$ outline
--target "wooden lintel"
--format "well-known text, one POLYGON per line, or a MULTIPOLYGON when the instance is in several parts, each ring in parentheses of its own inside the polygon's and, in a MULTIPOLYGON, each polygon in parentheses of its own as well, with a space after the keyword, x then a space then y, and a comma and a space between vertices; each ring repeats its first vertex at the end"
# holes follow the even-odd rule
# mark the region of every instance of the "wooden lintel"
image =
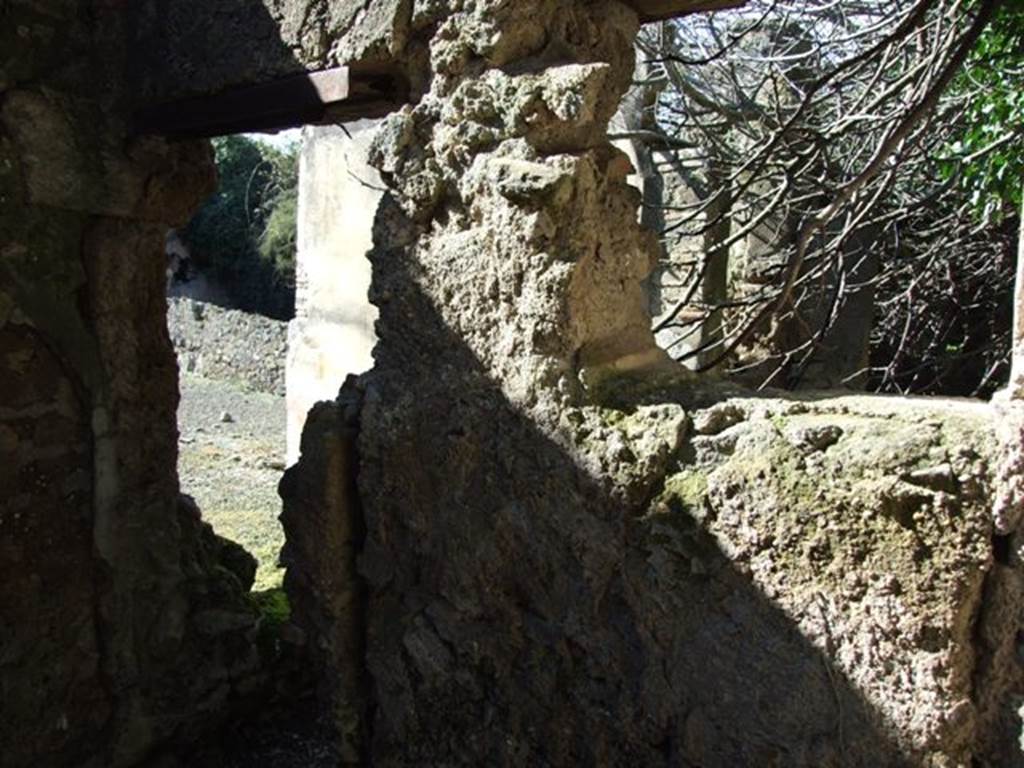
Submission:
POLYGON ((170 138, 201 138, 247 132, 274 131, 306 125, 326 124, 382 116, 401 106, 406 101, 406 89, 401 78, 392 72, 345 66, 326 70, 303 73, 264 83, 241 87, 224 92, 144 108, 136 114, 136 131, 141 134, 161 135, 170 138))
POLYGON ((632 6, 638 13, 642 22, 647 22, 679 17, 693 13, 720 10, 739 7, 745 4, 747 0, 625 0, 627 4, 632 6))

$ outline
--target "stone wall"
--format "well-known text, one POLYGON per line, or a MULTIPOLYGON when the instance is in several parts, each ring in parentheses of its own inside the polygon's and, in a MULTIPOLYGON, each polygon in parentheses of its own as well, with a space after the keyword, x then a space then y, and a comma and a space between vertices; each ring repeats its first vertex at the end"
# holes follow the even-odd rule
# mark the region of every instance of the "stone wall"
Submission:
POLYGON ((0 25, 0 528, 0 761, 6 766, 130 766, 216 723, 253 680, 256 623, 236 549, 216 539, 179 495, 175 469, 175 364, 164 315, 163 233, 185 219, 212 182, 208 147, 131 136, 132 100, 208 92, 303 68, 352 61, 390 62, 408 71, 415 100, 376 129, 367 155, 385 187, 374 219, 371 299, 380 311, 373 368, 311 417, 299 463, 284 480, 290 591, 349 760, 384 765, 1018 765, 1021 687, 1016 641, 1021 627, 1019 404, 995 412, 984 404, 752 394, 698 379, 668 362, 653 342, 642 284, 657 251, 653 235, 640 227, 628 160, 606 142, 606 125, 631 80, 637 14, 694 9, 694 3, 543 0, 336 2, 95 3, 14 0, 0 25))
POLYGON ((180 498, 176 472, 177 369, 165 318, 164 236, 169 228, 182 225, 215 184, 212 155, 206 142, 173 142, 136 134, 136 110, 185 95, 222 93, 231 87, 336 64, 387 62, 404 34, 405 0, 340 2, 229 0, 201 3, 12 0, 0 9, 0 408, 2 572, 0 595, 0 765, 7 766, 130 766, 221 722, 236 699, 251 694, 259 660, 255 640, 260 619, 247 596, 246 570, 232 567, 244 558, 210 531, 193 505, 180 498))
POLYGON ((188 299, 169 298, 167 318, 168 328, 181 372, 234 383, 253 391, 263 392, 285 396, 285 365, 288 349, 288 324, 265 317, 188 299))
POLYGON ((109 694, 98 683, 101 661, 100 640, 95 609, 97 569, 91 550, 92 456, 87 409, 76 395, 72 379, 62 369, 61 360, 42 345, 37 331, 6 322, 0 332, 0 374, 4 382, 4 418, 0 427, 0 551, 0 659, 0 735, 8 746, 3 765, 27 765, 30 754, 55 763, 65 755, 96 747, 97 734, 109 719, 112 705, 109 694), (54 682, 64 690, 64 697, 52 697, 54 682))
POLYGON ((283 489, 290 534, 309 542, 324 527, 346 533, 336 554, 309 549, 290 584, 333 685, 339 732, 380 765, 919 765, 1018 764, 1020 670, 1013 651, 1022 616, 1016 516, 997 526, 994 501, 1004 483, 995 412, 984 404, 845 397, 758 395, 697 378, 667 361, 654 344, 641 285, 657 253, 654 238, 637 224, 638 193, 626 183, 631 164, 605 141, 605 128, 631 78, 636 14, 623 2, 482 1, 415 7, 409 38, 428 50, 430 88, 418 102, 383 121, 369 155, 387 188, 374 228, 372 301, 379 307, 375 366, 314 422, 344 444, 345 469, 332 475, 335 450, 311 433, 283 489), (365 601, 330 602, 353 559, 365 585, 365 601), (365 670, 354 670, 336 654, 364 624, 365 670))
MULTIPOLYGON (((176 470, 177 368, 166 325, 164 234, 183 223, 214 186, 212 155, 206 142, 177 142, 134 135, 132 112, 165 78, 151 68, 181 62, 156 56, 149 25, 156 24, 163 43, 199 53, 203 42, 157 11, 168 4, 14 0, 0 8, 0 498, 0 764, 7 768, 27 766, 130 766, 147 759, 169 742, 186 741, 221 722, 232 702, 251 694, 261 666, 255 641, 260 618, 246 595, 249 578, 236 549, 214 536, 193 505, 180 498, 176 470)), ((233 3, 236 51, 252 53, 244 29, 277 29, 277 21, 261 3, 233 3)), ((304 66, 276 34, 258 44, 261 56, 298 70, 304 66)), ((215 93, 227 86, 212 68, 193 84, 215 93)), ((248 69, 233 72, 234 79, 255 79, 252 60, 248 69)), ((206 29, 225 28, 207 16, 206 29)))

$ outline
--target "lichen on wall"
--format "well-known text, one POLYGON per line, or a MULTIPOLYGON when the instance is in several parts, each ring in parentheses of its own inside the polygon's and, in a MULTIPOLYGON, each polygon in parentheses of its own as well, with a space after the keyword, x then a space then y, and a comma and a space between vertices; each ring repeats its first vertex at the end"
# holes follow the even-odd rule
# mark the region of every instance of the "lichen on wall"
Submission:
MULTIPOLYGON (((693 437, 679 473, 671 476, 645 518, 678 546, 678 529, 697 526, 744 579, 780 610, 821 657, 835 701, 817 705, 833 710, 832 754, 876 755, 877 764, 889 764, 900 755, 918 765, 964 764, 983 755, 985 703, 975 674, 982 651, 977 642, 986 580, 1001 580, 992 558, 991 471, 994 461, 990 415, 982 404, 907 402, 846 396, 799 401, 734 399, 693 415, 702 427, 693 437), (874 730, 885 736, 885 742, 870 744, 864 738, 874 730), (713 422, 714 411, 734 414, 726 421, 713 422)), ((1012 689, 1005 680, 992 685, 1002 690, 1004 708, 1012 689)), ((712 720, 719 703, 710 701, 701 711, 712 720)), ((1004 649, 1015 641, 1004 630, 998 642, 1004 649)))

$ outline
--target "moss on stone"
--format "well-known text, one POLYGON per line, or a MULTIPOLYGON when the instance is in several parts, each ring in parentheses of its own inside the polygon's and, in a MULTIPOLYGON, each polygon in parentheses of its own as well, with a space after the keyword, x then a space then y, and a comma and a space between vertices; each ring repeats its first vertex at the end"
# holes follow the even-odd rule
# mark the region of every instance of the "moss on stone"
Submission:
POLYGON ((248 597, 261 619, 261 626, 270 629, 277 629, 289 621, 291 614, 291 608, 286 592, 281 588, 275 588, 251 593, 248 597))
POLYGON ((666 481, 660 500, 671 507, 674 501, 688 509, 696 508, 703 503, 707 496, 708 490, 708 479, 705 473, 696 469, 688 468, 669 477, 666 481))
MULTIPOLYGON (((769 594, 782 594, 793 611, 828 600, 848 603, 855 608, 847 628, 869 626, 881 601, 892 600, 915 619, 913 632, 928 634, 929 649, 961 647, 963 627, 949 623, 949 617, 962 609, 986 561, 989 523, 982 500, 986 461, 985 424, 967 413, 955 416, 907 407, 907 412, 868 408, 851 412, 812 407, 810 412, 787 413, 784 402, 760 401, 745 409, 749 417, 730 434, 691 437, 693 460, 668 476, 649 510, 650 545, 663 547, 685 558, 696 552, 694 546, 704 541, 709 548, 701 562, 732 561, 769 594), (956 481, 945 490, 914 481, 913 474, 949 464, 956 481), (822 448, 804 435, 833 425, 843 431, 835 441, 822 448)), ((896 627, 886 628, 893 638, 896 627)))
POLYGON ((608 407, 602 407, 598 406, 594 410, 599 422, 604 426, 609 427, 619 427, 624 426, 624 424, 631 414, 629 411, 608 407))

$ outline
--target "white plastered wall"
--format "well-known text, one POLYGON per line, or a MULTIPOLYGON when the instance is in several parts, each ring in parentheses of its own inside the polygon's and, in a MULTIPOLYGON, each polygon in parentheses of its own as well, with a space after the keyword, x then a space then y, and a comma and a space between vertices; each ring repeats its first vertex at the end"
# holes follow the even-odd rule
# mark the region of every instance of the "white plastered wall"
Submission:
POLYGON ((301 433, 307 413, 316 402, 334 399, 347 375, 360 373, 371 367, 377 309, 367 299, 372 270, 367 255, 372 245, 372 226, 383 188, 378 174, 366 164, 367 150, 377 121, 367 120, 336 127, 311 127, 304 129, 300 163, 298 225, 296 318, 289 324, 288 353, 286 376, 287 400, 287 464, 298 460, 301 433))

